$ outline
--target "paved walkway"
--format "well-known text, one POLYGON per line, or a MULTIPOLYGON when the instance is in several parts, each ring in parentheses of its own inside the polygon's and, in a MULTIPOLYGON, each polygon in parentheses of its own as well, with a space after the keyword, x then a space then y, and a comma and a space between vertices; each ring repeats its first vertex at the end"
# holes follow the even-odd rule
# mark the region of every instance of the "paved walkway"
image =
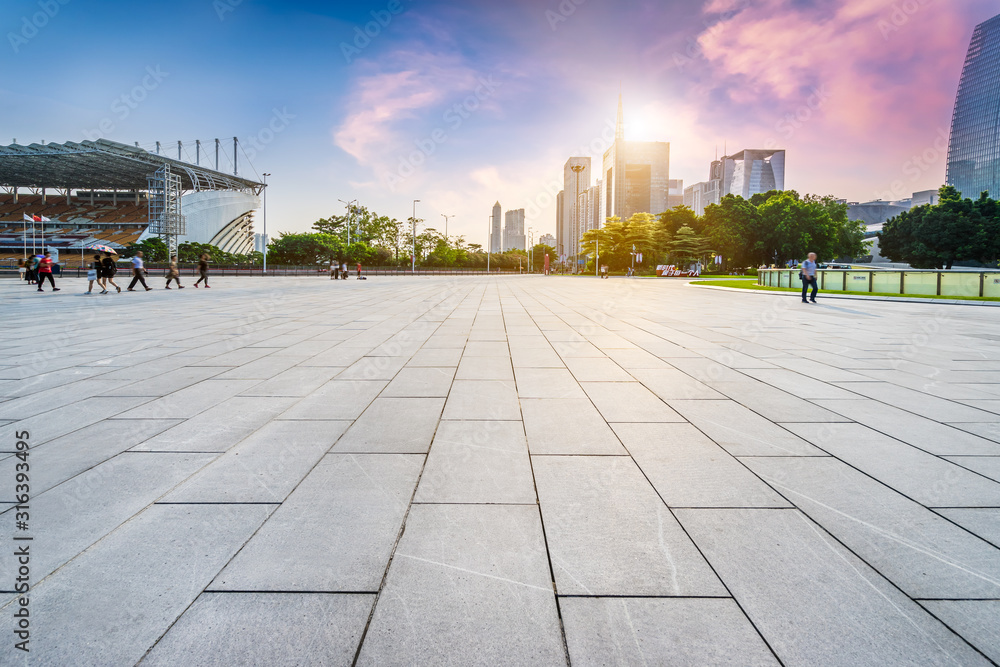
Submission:
POLYGON ((1000 653, 1000 310, 903 303, 831 302, 808 307, 788 299, 688 288, 681 282, 521 277, 502 279, 219 279, 212 289, 84 297, 73 292, 83 281, 64 281, 62 293, 39 295, 12 281, 0 281, 0 453, 0 591, 0 665, 441 665, 986 665, 1000 653), (14 647, 14 536, 30 536, 30 655, 14 647), (27 531, 15 527, 15 432, 30 432, 30 522, 27 531))

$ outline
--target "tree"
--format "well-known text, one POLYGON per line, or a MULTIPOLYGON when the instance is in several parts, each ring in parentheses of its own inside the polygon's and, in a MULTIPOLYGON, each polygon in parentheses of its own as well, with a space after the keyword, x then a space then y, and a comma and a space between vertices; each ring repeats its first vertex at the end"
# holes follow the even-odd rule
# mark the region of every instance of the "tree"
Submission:
POLYGON ((984 193, 974 202, 970 199, 963 199, 961 193, 950 185, 939 189, 940 202, 936 205, 926 205, 904 212, 885 223, 879 235, 880 252, 892 261, 908 263, 916 268, 951 269, 957 261, 995 264, 1000 248, 1000 217, 998 204, 984 193))
POLYGON ((710 242, 707 238, 700 236, 690 227, 684 226, 679 229, 671 240, 667 244, 667 250, 676 265, 683 267, 693 263, 712 252, 710 242))
POLYGON ((739 267, 755 266, 761 262, 765 263, 763 245, 758 238, 762 231, 759 212, 752 203, 738 196, 728 195, 717 205, 708 205, 703 219, 705 231, 716 252, 723 256, 724 264, 739 267))
POLYGON ((536 272, 540 272, 544 270, 545 255, 548 254, 550 261, 550 267, 554 267, 558 259, 555 248, 544 244, 539 243, 534 246, 531 252, 532 266, 532 270, 536 272))
POLYGON ((321 233, 299 234, 281 233, 279 237, 271 242, 269 246, 269 257, 273 263, 304 265, 329 264, 335 262, 346 261, 345 247, 342 241, 334 235, 321 233))
POLYGON ((124 249, 120 255, 124 258, 130 258, 135 256, 137 252, 142 251, 146 262, 164 262, 169 261, 168 253, 169 253, 168 247, 162 239, 158 237, 151 237, 141 242, 132 244, 124 249))
POLYGON ((616 217, 608 218, 604 226, 598 230, 588 230, 581 238, 580 245, 581 253, 593 256, 599 254, 601 264, 607 264, 613 270, 622 270, 631 265, 633 248, 638 252, 651 256, 657 248, 654 217, 647 213, 637 213, 624 222, 616 217))

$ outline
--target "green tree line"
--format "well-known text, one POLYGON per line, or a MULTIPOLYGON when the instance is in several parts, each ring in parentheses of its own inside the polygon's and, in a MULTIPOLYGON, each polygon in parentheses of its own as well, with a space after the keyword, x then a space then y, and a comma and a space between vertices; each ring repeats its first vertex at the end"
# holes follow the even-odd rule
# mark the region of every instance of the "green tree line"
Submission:
POLYGON ((962 197, 962 193, 952 186, 944 186, 939 191, 939 203, 935 205, 924 205, 905 212, 886 222, 878 236, 880 254, 894 262, 908 263, 915 268, 928 269, 951 269, 955 263, 965 263, 996 267, 1000 254, 1000 204, 983 192, 977 200, 962 197))

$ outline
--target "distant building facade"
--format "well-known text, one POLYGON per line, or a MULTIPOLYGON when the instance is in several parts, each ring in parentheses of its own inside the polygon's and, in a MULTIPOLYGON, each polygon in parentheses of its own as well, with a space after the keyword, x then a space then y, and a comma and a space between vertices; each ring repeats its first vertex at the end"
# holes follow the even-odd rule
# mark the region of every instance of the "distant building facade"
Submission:
POLYGON ((564 193, 560 227, 562 234, 560 254, 569 257, 575 256, 578 252, 579 247, 581 222, 579 218, 577 193, 584 193, 591 188, 592 178, 592 162, 590 157, 571 157, 564 166, 564 193), (574 167, 580 170, 575 172, 574 167))
POLYGON ((949 146, 946 182, 962 192, 964 197, 977 199, 982 192, 988 192, 992 198, 1000 198, 1000 14, 975 27, 961 76, 954 109, 949 146))
POLYGON ((550 234, 545 234, 540 236, 538 240, 538 244, 546 245, 553 248, 557 248, 557 241, 556 237, 550 234))
POLYGON ((704 215, 706 207, 713 204, 719 204, 726 195, 731 194, 750 199, 753 195, 775 190, 783 191, 785 187, 785 150, 745 150, 730 156, 725 156, 712 162, 708 181, 697 183, 684 189, 684 204, 695 211, 696 215, 704 215))
POLYGON ((502 232, 502 208, 499 202, 496 202, 492 212, 491 229, 491 237, 489 241, 489 253, 498 253, 502 252, 503 241, 502 232))
POLYGON ((505 252, 509 250, 526 250, 526 238, 524 225, 525 221, 525 209, 519 209, 505 212, 504 240, 503 249, 505 252))

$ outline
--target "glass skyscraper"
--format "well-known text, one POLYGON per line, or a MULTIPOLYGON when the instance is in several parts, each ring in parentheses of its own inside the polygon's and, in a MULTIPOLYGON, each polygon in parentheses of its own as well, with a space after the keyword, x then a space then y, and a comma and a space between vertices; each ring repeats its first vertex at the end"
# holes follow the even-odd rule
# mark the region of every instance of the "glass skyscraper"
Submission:
POLYGON ((977 199, 982 192, 988 192, 992 198, 1000 198, 1000 14, 975 28, 961 77, 953 116, 947 170, 947 183, 962 192, 964 197, 977 199))

